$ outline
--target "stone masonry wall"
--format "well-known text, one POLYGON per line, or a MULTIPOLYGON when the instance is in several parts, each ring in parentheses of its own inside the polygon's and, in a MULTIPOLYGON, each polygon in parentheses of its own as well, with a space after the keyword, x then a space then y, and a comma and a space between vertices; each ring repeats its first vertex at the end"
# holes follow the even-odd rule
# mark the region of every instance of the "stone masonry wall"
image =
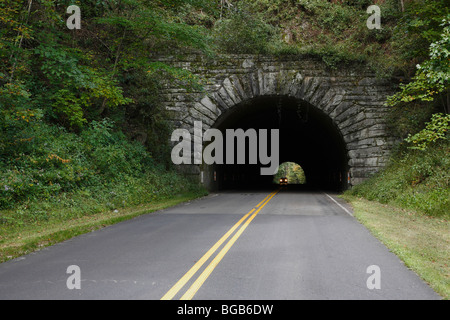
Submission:
MULTIPOLYGON (((205 130, 213 126, 223 113, 228 109, 258 96, 288 96, 303 100, 320 109, 331 118, 340 131, 347 147, 349 161, 350 185, 356 185, 386 165, 390 152, 395 141, 386 131, 386 117, 387 109, 385 105, 386 97, 394 92, 388 82, 376 78, 373 72, 363 66, 343 66, 332 71, 319 61, 309 58, 295 56, 279 57, 248 55, 229 55, 211 59, 198 55, 192 55, 183 58, 166 56, 157 59, 162 62, 191 71, 204 81, 204 90, 200 92, 187 92, 183 89, 167 86, 163 93, 165 107, 172 112, 172 120, 176 128, 186 128, 192 130, 194 121, 203 121, 205 130)), ((192 167, 193 173, 198 174, 200 169, 192 167)))

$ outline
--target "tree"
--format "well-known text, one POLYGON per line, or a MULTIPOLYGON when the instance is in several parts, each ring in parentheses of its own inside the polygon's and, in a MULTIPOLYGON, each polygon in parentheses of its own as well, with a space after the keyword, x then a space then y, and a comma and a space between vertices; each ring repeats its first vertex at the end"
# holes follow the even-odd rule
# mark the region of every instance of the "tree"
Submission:
POLYGON ((449 82, 450 76, 450 15, 442 22, 443 30, 441 35, 441 39, 431 44, 429 50, 429 59, 423 63, 417 65, 417 71, 411 82, 405 85, 400 85, 401 91, 389 98, 388 101, 389 105, 394 106, 402 102, 409 102, 417 100, 426 101, 434 101, 438 96, 441 99, 443 108, 445 113, 449 113, 450 97, 450 86, 449 82))
POLYGON ((431 43, 429 47, 429 58, 421 64, 416 65, 417 70, 415 75, 410 83, 404 85, 400 85, 400 91, 392 96, 388 98, 388 105, 395 106, 416 101, 432 102, 438 100, 441 104, 444 113, 435 113, 430 121, 423 130, 413 135, 409 134, 405 141, 413 145, 410 148, 424 151, 431 144, 439 140, 447 139, 450 126, 450 117, 449 113, 450 109, 450 86, 449 82, 450 76, 450 14, 441 23, 443 30, 439 39, 431 43))

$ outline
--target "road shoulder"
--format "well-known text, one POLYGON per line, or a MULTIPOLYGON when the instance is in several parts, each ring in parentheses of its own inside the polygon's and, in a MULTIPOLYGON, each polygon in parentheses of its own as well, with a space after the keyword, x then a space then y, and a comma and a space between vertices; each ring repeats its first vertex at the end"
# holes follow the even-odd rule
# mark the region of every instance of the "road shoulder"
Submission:
POLYGON ((450 270, 448 264, 450 260, 450 243, 449 230, 450 224, 448 220, 426 216, 415 212, 347 195, 342 196, 353 208, 355 218, 362 224, 377 238, 402 260, 406 266, 416 273, 447 301, 450 296, 450 270))

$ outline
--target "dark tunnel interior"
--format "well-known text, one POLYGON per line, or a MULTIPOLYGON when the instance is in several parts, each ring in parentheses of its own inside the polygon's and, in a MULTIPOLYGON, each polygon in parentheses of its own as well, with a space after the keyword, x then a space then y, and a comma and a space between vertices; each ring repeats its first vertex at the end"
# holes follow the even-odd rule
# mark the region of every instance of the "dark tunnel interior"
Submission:
MULTIPOLYGON (((270 137, 270 129, 280 129, 279 152, 279 164, 289 161, 299 164, 304 170, 307 182, 306 187, 315 189, 341 191, 347 188, 348 157, 346 147, 338 128, 334 125, 331 119, 320 110, 305 102, 292 98, 275 96, 277 97, 259 97, 230 109, 220 117, 216 123, 215 128, 221 130, 225 140, 225 129, 241 129, 245 131, 249 129, 268 129, 270 137)), ((265 176, 260 173, 261 166, 265 167, 261 163, 251 165, 247 160, 244 165, 232 164, 212 165, 209 170, 214 172, 214 180, 211 184, 213 189, 219 190, 273 187, 273 176, 265 176)), ((249 145, 247 140, 246 147, 246 153, 248 158, 249 145)))

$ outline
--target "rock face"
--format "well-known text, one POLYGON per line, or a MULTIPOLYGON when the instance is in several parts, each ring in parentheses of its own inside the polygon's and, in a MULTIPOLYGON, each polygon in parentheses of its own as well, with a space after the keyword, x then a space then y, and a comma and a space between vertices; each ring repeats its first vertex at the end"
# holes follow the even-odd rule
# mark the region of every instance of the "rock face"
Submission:
MULTIPOLYGON (((386 97, 393 93, 393 88, 387 81, 376 78, 373 72, 364 66, 343 66, 332 71, 319 61, 309 58, 295 56, 279 57, 248 55, 230 55, 215 57, 213 61, 198 54, 181 58, 165 56, 158 58, 158 61, 189 70, 199 77, 205 84, 202 92, 188 92, 178 87, 167 86, 163 92, 166 108, 171 111, 174 127, 192 130, 194 121, 203 121, 203 131, 214 126, 225 114, 228 109, 239 107, 257 97, 270 96, 282 96, 291 97, 306 102, 324 112, 339 129, 347 148, 350 185, 356 185, 385 166, 395 140, 386 130, 386 120, 387 109, 385 105, 386 97)), ((186 169, 191 173, 200 175, 199 167, 194 166, 186 169)))

